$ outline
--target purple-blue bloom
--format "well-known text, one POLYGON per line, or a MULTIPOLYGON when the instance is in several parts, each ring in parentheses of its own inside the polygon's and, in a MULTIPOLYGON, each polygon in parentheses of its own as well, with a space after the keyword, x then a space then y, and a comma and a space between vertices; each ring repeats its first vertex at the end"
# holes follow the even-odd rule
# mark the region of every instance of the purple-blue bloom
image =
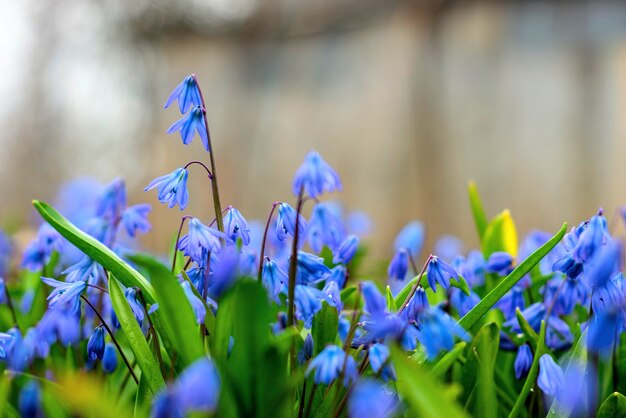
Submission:
POLYGON ((203 224, 196 218, 192 218, 189 222, 189 232, 180 239, 179 248, 187 256, 196 262, 200 264, 205 262, 209 252, 214 253, 219 253, 222 247, 221 240, 230 241, 229 237, 223 233, 215 229, 208 227, 203 224))
POLYGON ((467 332, 450 316, 438 307, 434 307, 424 311, 420 325, 417 337, 420 342, 425 347, 429 360, 435 359, 440 352, 450 350, 454 344, 454 338, 458 337, 464 340, 469 340, 467 332))
POLYGON ((394 248, 397 252, 401 249, 406 249, 412 256, 417 257, 422 249, 425 234, 423 224, 418 221, 411 221, 403 228, 397 236, 394 242, 394 248))
POLYGON ((284 284, 288 282, 288 276, 276 263, 268 259, 266 259, 264 263, 262 275, 262 281, 271 299, 278 303, 280 303, 279 295, 284 284))
POLYGON ((250 242, 249 228, 246 219, 242 215, 238 209, 230 207, 223 219, 225 232, 233 242, 236 242, 237 238, 241 238, 243 245, 248 245, 250 242))
POLYGON ((392 365, 388 361, 390 353, 388 348, 385 344, 376 343, 368 348, 370 364, 373 372, 377 374, 380 372, 380 376, 385 380, 396 380, 396 374, 392 365))
POLYGON ((318 153, 314 151, 310 151, 306 156, 304 162, 297 171, 294 177, 292 190, 294 195, 298 196, 302 188, 311 199, 315 199, 326 192, 341 191, 342 185, 339 176, 331 166, 326 163, 318 153))
POLYGON ((361 282, 361 292, 364 299, 365 305, 365 309, 370 316, 374 317, 386 314, 386 301, 384 296, 380 292, 374 283, 369 281, 361 282))
POLYGON ((480 301, 480 297, 472 291, 467 295, 459 289, 451 288, 450 291, 450 303, 458 313, 461 318, 466 314, 480 301))
POLYGON ((400 248, 400 249, 396 251, 388 267, 388 278, 403 281, 405 278, 408 270, 409 264, 409 254, 408 250, 404 248, 400 248))
POLYGON ((531 350, 528 344, 524 344, 519 347, 515 360, 514 367, 516 378, 519 379, 525 376, 528 372, 532 364, 533 359, 533 355, 531 350))
POLYGON ((554 396, 560 388, 565 385, 564 375, 561 368, 554 360, 550 354, 543 354, 539 360, 539 373, 537 383, 541 390, 548 396, 554 396))
POLYGON ((200 106, 196 106, 191 109, 191 111, 169 127, 166 132, 169 134, 179 131, 183 144, 188 145, 192 140, 196 131, 200 137, 206 150, 210 152, 209 141, 209 135, 206 128, 205 121, 205 109, 200 106))
POLYGON ((308 225, 307 232, 309 242, 314 252, 319 253, 324 245, 335 251, 344 239, 346 234, 344 226, 339 216, 334 214, 330 205, 323 203, 319 203, 314 206, 308 225))
POLYGON ((307 377, 313 371, 315 371, 314 378, 314 383, 328 385, 338 378, 343 372, 344 378, 343 384, 347 387, 349 383, 355 381, 358 375, 355 361, 353 357, 345 353, 340 347, 333 345, 329 345, 322 351, 310 362, 306 372, 307 377))
POLYGON ((305 328, 311 328, 313 318, 317 312, 319 312, 322 308, 321 300, 323 299, 323 294, 319 289, 303 285, 295 285, 295 315, 298 320, 303 320, 305 328))
POLYGON ((101 324, 101 326, 96 327, 93 333, 89 339, 87 346, 87 355, 89 360, 94 360, 103 358, 105 346, 104 333, 104 328, 101 324))
POLYGON ((513 264, 514 258, 508 253, 503 251, 499 251, 491 254, 488 259, 485 267, 485 271, 489 273, 495 273, 501 276, 505 276, 509 274, 513 269, 513 264))
POLYGON ((236 280, 240 276, 239 267, 239 263, 240 255, 237 249, 233 246, 228 246, 220 253, 218 258, 214 261, 212 261, 212 271, 210 277, 208 292, 213 299, 219 298, 220 296, 234 285, 236 280))
POLYGON ((333 263, 342 263, 346 264, 350 262, 356 253, 358 246, 359 242, 359 238, 355 235, 348 235, 344 240, 339 246, 334 253, 333 263))
POLYGON ((69 267, 61 273, 67 275, 65 279, 66 283, 71 283, 81 281, 85 282, 91 285, 96 285, 105 278, 105 274, 104 270, 101 266, 88 256, 84 256, 79 262, 69 267))
POLYGON ((276 235, 279 241, 283 241, 289 235, 294 236, 296 224, 296 215, 297 217, 298 227, 299 233, 299 237, 303 237, 306 235, 307 223, 305 219, 301 214, 297 214, 296 210, 286 203, 279 203, 277 208, 276 235))
POLYGON ((421 314, 430 307, 425 290, 420 285, 416 290, 416 291, 412 298, 408 302, 405 309, 399 315, 408 322, 419 323, 421 314))
POLYGON ((120 217, 123 210, 125 209, 127 200, 126 197, 126 190, 124 180, 117 178, 107 185, 106 185, 97 200, 96 212, 96 216, 114 220, 120 217))
POLYGON ((204 320, 206 315, 206 309, 204 305, 200 299, 195 295, 191 288, 191 284, 186 280, 181 283, 181 285, 188 300, 196 317, 198 325, 204 324, 204 320))
POLYGON ((604 242, 609 236, 607 229, 606 219, 600 214, 592 217, 584 230, 580 235, 576 246, 573 250, 574 257, 577 261, 584 262, 591 258, 595 253, 604 243, 604 242))
POLYGON ((348 414, 349 418, 389 418, 394 416, 399 404, 397 397, 393 392, 387 390, 385 386, 376 380, 366 379, 356 383, 349 399, 348 408, 348 414))
POLYGON ((452 278, 458 281, 458 274, 452 267, 440 259, 436 256, 432 256, 428 264, 426 272, 429 284, 433 291, 436 292, 436 284, 438 284, 447 290, 450 285, 450 279, 452 278))
POLYGON ((29 380, 20 391, 18 400, 19 412, 22 417, 35 418, 39 418, 44 416, 44 412, 42 407, 41 394, 41 389, 38 382, 34 380, 29 380))
POLYGON ((302 284, 307 284, 319 281, 325 278, 330 273, 330 269, 324 264, 324 259, 313 254, 302 251, 298 251, 297 256, 297 283, 302 284))
POLYGON ((31 271, 40 271, 50 260, 51 255, 55 250, 60 251, 64 242, 61 236, 48 223, 43 223, 39 228, 35 239, 29 243, 24 251, 21 266, 31 271))
POLYGON ((51 293, 47 298, 49 302, 49 306, 52 310, 60 306, 69 305, 72 313, 77 313, 80 308, 80 296, 86 287, 86 283, 83 281, 79 281, 70 283, 62 282, 51 278, 41 277, 42 281, 55 289, 51 293))
POLYGON ((148 191, 156 187, 158 192, 158 200, 162 203, 167 203, 169 208, 173 208, 178 203, 180 210, 184 210, 187 206, 188 202, 188 192, 187 188, 188 170, 184 168, 178 168, 169 174, 154 179, 143 191, 148 191))
POLYGON ((337 283, 333 281, 328 281, 322 290, 323 297, 326 302, 331 306, 335 307, 339 313, 342 310, 343 306, 340 295, 340 290, 337 283))
POLYGON ((148 204, 138 204, 129 207, 123 212, 121 222, 130 237, 134 237, 138 234, 145 234, 151 230, 151 225, 148 219, 148 215, 151 210, 151 206, 148 204))
POLYGON ((105 373, 111 374, 116 370, 118 362, 117 357, 117 352, 115 347, 111 343, 107 343, 105 346, 104 352, 102 360, 102 366, 105 373))
POLYGON ((136 319, 140 325, 142 325, 145 315, 144 309, 141 303, 137 299, 137 290, 129 286, 124 293, 126 298, 136 319))
POLYGON ((202 105, 199 87, 193 74, 188 76, 173 90, 164 106, 165 109, 169 107, 173 102, 178 101, 179 108, 181 113, 185 114, 191 106, 198 106, 202 105))

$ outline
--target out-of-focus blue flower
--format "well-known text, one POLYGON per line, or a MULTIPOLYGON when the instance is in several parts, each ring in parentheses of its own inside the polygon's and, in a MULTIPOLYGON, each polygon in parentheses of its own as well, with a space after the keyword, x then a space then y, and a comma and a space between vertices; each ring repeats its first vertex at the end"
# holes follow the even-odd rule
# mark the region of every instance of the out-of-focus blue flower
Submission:
POLYGON ((364 236, 370 233, 372 229, 372 222, 369 216, 365 212, 361 211, 353 211, 348 214, 346 222, 347 230, 348 233, 357 235, 358 236, 364 236))
POLYGON ((361 283, 361 292, 365 302, 365 309, 370 316, 375 317, 386 314, 386 301, 384 296, 380 292, 374 283, 369 281, 365 281, 361 283))
POLYGON ((613 351, 614 345, 619 341, 619 337, 623 331, 625 322, 624 311, 618 309, 599 313, 594 312, 589 321, 587 339, 587 346, 588 350, 594 353, 598 353, 607 358, 613 351))
POLYGON ((240 212, 240 211, 235 208, 230 208, 227 212, 223 219, 225 232, 230 238, 234 242, 236 242, 237 238, 241 238, 243 245, 248 245, 250 242, 250 236, 249 234, 250 230, 247 222, 240 212))
POLYGON ((156 187, 158 192, 158 200, 162 203, 167 203, 169 208, 173 208, 178 203, 180 210, 184 210, 187 206, 189 197, 187 188, 188 170, 184 168, 178 168, 169 174, 154 179, 143 191, 148 191, 156 187))
POLYGON ((214 299, 220 298, 220 296, 234 285, 236 280, 240 276, 239 267, 239 260, 240 256, 238 251, 234 246, 230 246, 223 249, 216 260, 212 262, 212 271, 209 283, 209 295, 214 299))
POLYGON ((88 359, 93 361, 94 360, 103 358, 105 346, 104 335, 104 326, 97 326, 88 341, 87 347, 87 351, 88 359))
POLYGON ((39 334, 44 339, 51 345, 58 341, 66 347, 76 343, 80 340, 80 326, 79 319, 77 315, 56 309, 51 309, 46 311, 36 327, 39 334))
POLYGON ((203 143, 204 147, 207 151, 211 151, 209 147, 209 135, 207 131, 204 118, 205 118, 205 109, 200 106, 194 106, 188 114, 184 116, 169 127, 166 132, 169 134, 179 131, 183 144, 188 145, 192 140, 196 131, 197 131, 203 143))
POLYGON ((278 303, 280 303, 279 295, 284 284, 288 282, 288 275, 281 269, 280 269, 276 263, 268 259, 266 259, 264 263, 262 277, 262 281, 271 299, 278 303))
POLYGON ((557 409, 559 416, 589 416, 588 412, 588 404, 591 396, 591 403, 596 405, 597 399, 597 395, 596 391, 589 391, 590 386, 595 388, 597 384, 596 378, 597 372, 589 365, 585 365, 574 359, 572 359, 564 371, 564 380, 566 384, 559 387, 556 393, 556 399, 558 400, 557 409))
POLYGON ((476 250, 468 252, 467 258, 463 258, 462 256, 456 257, 452 262, 452 266, 467 282, 470 288, 481 286, 484 284, 485 260, 481 252, 476 250))
POLYGON ((188 76, 178 85, 173 90, 164 106, 165 109, 169 107, 173 102, 178 101, 179 108, 181 113, 185 114, 191 106, 200 106, 202 103, 198 86, 194 74, 188 76))
POLYGON ((610 279, 605 282, 603 286, 598 286, 592 294, 592 303, 594 312, 601 313, 617 311, 622 308, 626 302, 623 285, 624 278, 622 272, 617 272, 612 275, 610 279))
POLYGON ((142 325, 145 315, 144 309, 141 303, 137 299, 137 290, 129 286, 124 293, 126 298, 136 319, 140 325, 142 325))
POLYGON ((553 264, 553 271, 559 271, 566 274, 567 278, 577 279, 579 275, 583 272, 583 263, 577 261, 568 253, 558 260, 553 264))
POLYGON ((348 414, 349 418, 386 418, 393 417, 398 407, 398 400, 396 395, 386 389, 384 385, 375 380, 369 379, 363 380, 356 383, 349 399, 348 408, 348 414))
POLYGON ((198 412, 211 413, 215 411, 219 399, 220 387, 220 379, 216 368, 212 361, 205 357, 203 357, 192 364, 178 377, 174 385, 160 392, 156 397, 153 406, 152 413, 152 417, 183 417, 192 412, 198 412))
POLYGON ((204 323, 204 321, 206 314, 206 309, 204 305, 200 299, 195 295, 191 288, 191 284, 185 280, 181 284, 185 294, 193 310, 199 325, 204 323))
POLYGON ((341 191, 342 185, 339 176, 332 167, 326 163, 318 153, 314 151, 310 151, 306 156, 304 162, 295 174, 292 189, 294 195, 299 196, 301 187, 311 199, 315 199, 326 192, 341 191))
POLYGON ((41 277, 42 281, 55 289, 51 293, 47 298, 49 302, 49 307, 52 309, 62 306, 69 305, 72 313, 77 313, 80 308, 80 297, 86 286, 86 282, 80 281, 70 283, 62 282, 51 278, 41 277))
POLYGON ((433 291, 436 292, 436 284, 438 284, 447 290, 450 285, 450 279, 452 278, 458 281, 458 274, 452 267, 440 259, 436 256, 432 256, 428 264, 426 272, 429 284, 433 291))
POLYGON ((191 259, 200 264, 205 262, 209 252, 214 253, 219 253, 222 247, 221 240, 229 241, 230 239, 227 235, 215 229, 208 227, 203 224, 196 218, 192 218, 189 222, 189 232, 179 240, 179 249, 183 251, 185 255, 191 257, 191 259))
POLYGON ((11 257, 13 252, 13 245, 11 241, 10 237, 0 230, 0 277, 4 277, 8 272, 10 264, 11 257))
POLYGON ((503 251, 499 251, 491 254, 488 259, 485 267, 485 271, 489 273, 495 273, 499 275, 504 276, 508 275, 513 269, 513 264, 514 258, 508 253, 503 251))
POLYGON ((577 278, 572 279, 566 276, 565 278, 559 277, 550 280, 543 289, 544 303, 549 306, 550 304, 554 303, 552 312, 557 316, 564 315, 569 315, 577 304, 584 306, 588 305, 590 290, 583 281, 577 278), (562 287, 557 295, 558 287, 562 287), (554 299, 556 293, 556 300, 554 299))
POLYGON ((590 261, 590 265, 588 269, 586 269, 582 277, 585 282, 594 292, 599 288, 604 287, 614 274, 619 270, 620 264, 620 246, 612 240, 609 240, 606 245, 594 253, 595 255, 590 261))
POLYGON ((326 281, 333 281, 337 283, 339 288, 344 289, 347 277, 347 270, 345 266, 339 264, 332 268, 329 273, 326 277, 326 281))
MULTIPOLYGON (((552 235, 547 232, 539 230, 532 230, 525 236, 520 245, 518 252, 517 259, 519 263, 524 261, 535 251, 549 240, 552 235)), ((540 271, 544 276, 552 272, 552 264, 558 259, 563 256, 565 250, 557 246, 551 251, 539 262, 540 271)))
POLYGON ((442 235, 437 241, 434 248, 434 253, 438 254, 440 258, 449 263, 451 263, 455 258, 463 253, 463 242, 457 237, 453 235, 442 235))
POLYGON ((84 256, 79 262, 69 267, 61 273, 67 275, 65 281, 68 283, 83 281, 91 285, 96 285, 104 279, 105 275, 104 269, 90 257, 84 256))
POLYGON ((134 237, 138 234, 145 234, 151 230, 151 225, 148 219, 148 215, 151 210, 151 206, 148 204, 138 204, 129 207, 123 212, 121 222, 130 237, 134 237))
POLYGON ((412 298, 408 302, 406 307, 400 314, 402 318, 404 318, 408 322, 419 323, 421 314, 430 306, 424 289, 420 285, 416 290, 416 291, 412 298))
POLYGON ((467 295, 459 289, 451 288, 450 291, 450 303, 458 313, 461 317, 468 313, 480 300, 480 298, 477 294, 472 291, 467 295))
POLYGON ((315 371, 314 378, 314 383, 328 385, 338 378, 343 373, 344 379, 343 383, 345 387, 351 382, 355 381, 358 375, 354 358, 343 351, 340 347, 334 345, 330 345, 323 349, 310 363, 306 371, 307 376, 313 371, 315 371))
POLYGON ((298 354, 298 360, 300 365, 304 364, 304 363, 312 358, 314 350, 314 341, 310 332, 306 337, 302 348, 298 354))
POLYGON ((11 334, 0 332, 0 359, 4 359, 7 357, 7 353, 8 349, 12 344, 14 338, 11 334))
POLYGON ((348 335, 351 325, 350 320, 343 315, 340 315, 339 318, 338 329, 338 333, 343 344, 344 343, 348 335))
POLYGON ((440 352, 450 350, 454 344, 454 340, 455 336, 468 341, 468 335, 464 329, 460 326, 446 313, 440 309, 435 307, 427 310, 423 313, 417 338, 425 348, 429 359, 434 360, 440 352))
POLYGON ((103 355, 102 360, 102 366, 105 373, 111 374, 116 370, 118 362, 116 349, 111 343, 107 343, 105 346, 103 355))
POLYGON ((530 348, 528 344, 524 344, 519 347, 515 360, 514 367, 516 378, 519 379, 525 376, 528 372, 532 364, 533 359, 533 355, 530 348))
POLYGON ((561 368, 554 360, 550 354, 543 354, 539 360, 539 373, 537 383, 541 390, 548 396, 554 396, 560 388, 565 385, 564 375, 561 368))
POLYGON ((314 206, 308 225, 307 232, 310 245, 314 252, 319 253, 324 245, 335 251, 344 239, 346 234, 344 225, 339 217, 335 215, 328 204, 323 203, 319 203, 314 206))
POLYGON ((127 198, 126 197, 126 190, 124 181, 119 178, 106 185, 97 200, 96 212, 96 216, 105 218, 114 219, 119 218, 126 207, 127 198))
POLYGON ((21 266, 31 271, 40 271, 50 260, 51 255, 55 251, 61 251, 64 242, 62 237, 47 223, 43 223, 39 228, 35 239, 28 244, 24 251, 21 266))
POLYGON ((355 235, 348 235, 344 240, 339 246, 334 253, 333 263, 342 263, 346 264, 350 262, 356 253, 358 246, 359 242, 359 238, 355 235))
POLYGON ((403 281, 405 278, 408 270, 409 264, 409 253, 407 249, 401 248, 395 252, 394 256, 391 261, 388 267, 388 278, 403 281))
POLYGON ((322 308, 321 300, 323 299, 323 293, 318 289, 303 285, 295 285, 295 315, 298 320, 303 320, 305 328, 311 328, 313 318, 317 312, 319 312, 322 308))
POLYGON ((50 346, 43 336, 42 336, 37 328, 29 328, 23 340, 24 344, 28 347, 28 351, 34 355, 39 358, 45 358, 49 356, 50 346))
POLYGON ((423 224, 418 221, 411 221, 403 228, 397 236, 394 242, 394 247, 396 252, 402 249, 406 249, 412 256, 417 257, 421 251, 423 244, 425 234, 423 224))
POLYGON ((306 237, 307 223, 302 214, 297 214, 296 210, 286 203, 280 203, 277 208, 276 235, 279 241, 283 241, 288 235, 295 236, 296 218, 298 223, 299 237, 306 237))
POLYGON ((508 292, 496 303, 495 308, 500 309, 503 314, 505 319, 515 318, 515 313, 517 308, 524 311, 525 305, 525 301, 523 293, 524 289, 518 285, 516 285, 508 292))
POLYGON ((29 380, 21 390, 18 399, 18 405, 20 414, 22 417, 35 418, 40 418, 44 417, 41 401, 41 390, 39 384, 34 380, 29 380))
POLYGON ((330 269, 324 264, 324 259, 313 254, 302 251, 298 251, 297 256, 297 283, 302 284, 307 284, 319 281, 325 278, 330 273, 330 269))
POLYGON ((368 351, 369 353, 370 364, 373 372, 378 374, 380 371, 380 376, 385 380, 396 380, 396 374, 394 369, 392 365, 388 361, 390 353, 388 347, 383 344, 377 343, 369 347, 368 351))
POLYGON ((602 246, 604 242, 609 236, 607 229, 606 219, 600 214, 592 217, 589 222, 586 228, 580 235, 576 246, 573 250, 573 255, 577 261, 584 262, 593 257, 596 251, 602 246))
POLYGON ((326 302, 331 306, 335 307, 339 313, 342 310, 343 306, 340 295, 340 290, 336 282, 332 281, 328 281, 324 287, 322 291, 323 297, 326 302))

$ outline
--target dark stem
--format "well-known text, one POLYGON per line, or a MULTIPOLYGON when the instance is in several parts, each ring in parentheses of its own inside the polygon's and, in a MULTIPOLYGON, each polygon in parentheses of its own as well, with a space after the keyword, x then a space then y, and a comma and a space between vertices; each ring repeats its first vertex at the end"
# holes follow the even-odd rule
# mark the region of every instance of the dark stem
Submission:
POLYGON ((152 322, 145 299, 141 290, 141 289, 137 288, 137 293, 144 308, 149 325, 149 331, 152 335, 153 340, 156 353, 162 375, 165 380, 166 377, 166 373, 161 353, 160 345, 159 340, 152 322))
POLYGON ((217 176, 213 148, 211 144, 211 136, 209 131, 208 120, 206 113, 206 107, 204 98, 197 78, 194 73, 192 76, 196 84, 201 100, 207 137, 209 148, 210 163, 212 176, 211 180, 213 200, 215 213, 217 220, 217 225, 220 232, 224 232, 223 221, 221 217, 221 208, 217 176))
POLYGON ((274 202, 271 210, 269 214, 265 228, 261 246, 260 253, 259 265, 258 270, 258 282, 262 284, 262 275, 266 243, 268 232, 272 217, 276 207, 281 203, 279 202, 274 202))
POLYGON ((5 282, 4 287, 5 294, 7 299, 7 304, 10 310, 14 324, 17 329, 21 331, 20 328, 14 306, 8 288, 8 284, 9 283, 5 282))
POLYGON ((408 255, 408 256, 413 272, 417 275, 419 270, 418 269, 414 259, 412 255, 408 249, 406 250, 408 255))
MULTIPOLYGON (((228 211, 232 209, 232 207, 233 206, 229 205, 222 211, 222 216, 228 211)), ((216 224, 217 218, 213 218, 213 219, 209 225, 211 227, 215 222, 216 224)))
POLYGON ((210 272, 210 259, 211 253, 209 250, 207 257, 205 269, 203 273, 204 274, 203 287, 203 292, 202 297, 205 302, 208 294, 208 290, 209 284, 208 284, 210 272))
MULTIPOLYGON (((119 395, 121 396, 125 387, 131 376, 131 374, 129 373, 127 374, 126 374, 123 380, 120 385, 119 395)), ((134 368, 134 367, 137 363, 135 358, 133 361, 132 367, 134 368)))
POLYGON ((178 230, 175 246, 173 257, 171 270, 172 274, 175 274, 175 269, 177 256, 179 245, 180 238, 184 224, 185 220, 193 218, 190 216, 183 216, 178 230))
POLYGON ((312 389, 311 388, 311 393, 309 397, 309 400, 307 404, 305 417, 308 418, 310 417, 311 411, 313 401, 315 393, 318 387, 318 385, 314 383, 312 389))
POLYGON ((107 324, 104 319, 100 313, 93 305, 88 299, 88 298, 83 295, 81 297, 91 308, 98 317, 104 327, 107 331, 126 365, 133 378, 138 385, 139 381, 129 361, 125 355, 122 349, 109 326, 107 324))
POLYGON ((303 418, 304 408, 304 403, 306 399, 306 387, 307 379, 305 378, 303 382, 302 390, 302 394, 300 399, 299 406, 298 418, 303 418))
POLYGON ((293 240, 290 266, 289 271, 288 300, 289 298, 288 313, 288 325, 294 325, 295 323, 294 313, 295 303, 295 291, 297 267, 297 257, 299 234, 299 219, 303 201, 303 186, 301 186, 298 197, 296 215, 295 230, 293 240))
POLYGON ((92 285, 87 283, 85 283, 87 287, 91 287, 100 290, 101 292, 108 293, 108 290, 107 290, 102 287, 96 285, 92 285))
POLYGON ((418 276, 418 279, 411 289, 405 300, 400 308, 397 313, 400 314, 406 307, 411 299, 414 295, 418 288, 426 270, 429 263, 433 257, 433 256, 434 255, 430 254, 423 266, 418 276))
POLYGON ((184 169, 186 169, 190 166, 194 164, 200 165, 201 166, 207 171, 208 177, 211 181, 213 179, 213 175, 208 167, 203 163, 199 161, 195 160, 188 163, 184 166, 184 169))

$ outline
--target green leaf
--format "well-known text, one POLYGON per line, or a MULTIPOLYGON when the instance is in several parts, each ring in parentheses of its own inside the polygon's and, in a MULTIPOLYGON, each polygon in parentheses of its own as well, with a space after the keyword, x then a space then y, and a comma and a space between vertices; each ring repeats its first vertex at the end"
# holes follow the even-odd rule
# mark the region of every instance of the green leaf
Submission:
POLYGON ((337 309, 331 306, 327 303, 323 301, 323 306, 320 312, 314 317, 311 332, 314 343, 314 356, 316 356, 324 349, 327 344, 333 344, 337 338, 338 328, 338 314, 337 309))
POLYGON ((112 304, 119 321, 134 354, 136 360, 148 385, 153 393, 157 393, 165 384, 157 362, 154 357, 144 336, 116 278, 110 275, 109 278, 109 291, 112 304))
POLYGON ((47 222, 58 232, 65 238, 80 250, 102 266, 120 281, 125 287, 137 287, 141 289, 144 294, 147 301, 151 303, 155 302, 155 293, 153 287, 146 279, 111 250, 96 239, 79 229, 52 207, 44 202, 34 200, 33 204, 36 209, 47 222))
POLYGON ((140 379, 135 398, 134 417, 143 417, 148 416, 149 409, 153 396, 147 383, 147 379, 142 376, 140 379))
POLYGON ((515 257, 517 256, 518 246, 518 240, 517 231, 513 220, 509 210, 504 210, 490 221, 484 233, 483 239, 481 242, 481 248, 485 258, 489 257, 492 253, 499 251, 504 251, 515 257))
POLYGON ((450 368, 463 352, 468 343, 461 341, 454 346, 451 350, 444 354, 442 358, 437 361, 433 366, 429 373, 435 377, 440 377, 444 375, 450 368))
POLYGON ((388 285, 386 288, 386 294, 387 308, 389 312, 396 312, 397 310, 398 309, 393 296, 390 286, 388 285))
POLYGON ((497 413, 496 407, 498 404, 498 400, 496 394, 496 386, 494 380, 494 376, 495 364, 498 351, 500 332, 498 326, 493 323, 483 326, 472 342, 470 350, 474 349, 478 352, 479 362, 476 390, 477 389, 478 400, 474 406, 474 416, 478 416, 488 418, 497 418, 497 413))
POLYGON ((597 417, 601 418, 626 417, 626 397, 618 392, 614 392, 603 402, 598 411, 597 417))
POLYGON ((562 227, 556 235, 530 255, 530 256, 516 267, 508 276, 501 280, 495 288, 490 292, 469 312, 464 317, 460 319, 459 324, 467 330, 470 330, 498 301, 526 274, 544 257, 555 247, 565 234, 568 225, 565 222, 562 227))
POLYGON ((155 327, 163 323, 165 329, 158 330, 162 337, 164 331, 173 348, 185 365, 189 365, 205 354, 199 332, 196 317, 186 296, 178 281, 165 266, 152 258, 141 255, 133 255, 128 258, 141 267, 147 270, 156 294, 156 301, 159 305, 158 309, 153 315, 159 318, 155 322, 155 327))
POLYGON ((468 416, 452 397, 446 391, 446 387, 442 385, 432 376, 427 371, 422 369, 416 362, 410 360, 402 350, 396 346, 391 346, 391 359, 394 365, 398 376, 397 385, 398 391, 407 404, 411 412, 410 416, 434 417, 459 418, 468 416))
POLYGON ((478 191, 476 185, 473 181, 470 181, 468 185, 468 191, 470 206, 474 220, 480 242, 482 242, 483 237, 488 223, 478 191))
POLYGON ((537 345, 538 336, 537 334, 527 321, 521 312, 519 308, 516 308, 516 316, 521 329, 526 338, 526 340, 530 345, 534 351, 536 351, 537 345))
MULTIPOLYGON (((397 308, 401 307, 404 302, 408 296, 412 287, 418 280, 418 276, 416 276, 408 282, 400 291, 394 298, 394 302, 397 308)), ((459 280, 450 280, 450 286, 457 288, 465 294, 469 296, 471 291, 466 281, 463 277, 459 275, 459 280)), ((428 276, 425 272, 421 281, 419 285, 425 289, 431 288, 428 282, 428 276)))

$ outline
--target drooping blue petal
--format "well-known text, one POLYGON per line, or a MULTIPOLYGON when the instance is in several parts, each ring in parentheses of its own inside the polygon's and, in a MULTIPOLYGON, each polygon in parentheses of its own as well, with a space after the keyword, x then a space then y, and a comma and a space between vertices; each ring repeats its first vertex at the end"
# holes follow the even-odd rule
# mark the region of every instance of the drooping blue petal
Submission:
POLYGON ((564 375, 562 370, 558 364, 554 360, 550 354, 543 354, 539 360, 539 373, 537 383, 541 390, 548 396, 554 396, 557 392, 557 390, 565 385, 564 375))
POLYGON ((188 194, 187 185, 188 171, 183 168, 178 168, 169 174, 154 179, 143 191, 147 191, 156 187, 158 192, 158 198, 161 203, 167 203, 169 208, 173 208, 177 203, 182 211, 187 207, 188 201, 188 194))
POLYGON ((339 177, 335 170, 326 163, 318 153, 314 151, 310 151, 307 155, 303 164, 297 171, 294 177, 292 190, 294 195, 298 196, 302 188, 311 199, 315 199, 326 192, 341 191, 342 185, 339 177))

